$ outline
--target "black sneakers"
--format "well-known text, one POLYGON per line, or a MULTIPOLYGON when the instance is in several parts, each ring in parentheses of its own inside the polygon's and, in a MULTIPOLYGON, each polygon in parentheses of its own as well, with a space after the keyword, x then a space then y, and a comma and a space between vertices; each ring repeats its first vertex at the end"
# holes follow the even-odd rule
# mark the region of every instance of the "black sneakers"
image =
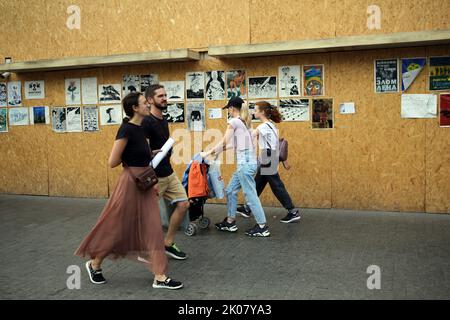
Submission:
POLYGON ((232 223, 230 223, 226 220, 228 219, 226 217, 222 222, 218 223, 215 224, 216 228, 221 231, 236 232, 238 229, 234 220, 232 223))
POLYGON ((301 219, 301 215, 299 210, 295 210, 293 211, 289 211, 287 215, 284 218, 280 220, 283 223, 289 223, 297 221, 301 219))
POLYGON ((172 280, 171 278, 167 277, 166 280, 162 281, 154 280, 152 287, 155 288, 169 289, 174 290, 179 289, 183 287, 183 283, 178 281, 172 280))
POLYGON ((238 213, 242 216, 246 218, 249 218, 251 215, 251 209, 246 205, 242 205, 237 208, 237 213, 238 213))
POLYGON ((102 284, 106 283, 106 281, 102 274, 102 270, 101 269, 97 270, 95 270, 92 268, 91 261, 87 261, 85 265, 89 275, 90 281, 95 284, 102 284))
POLYGON ((165 250, 166 254, 167 255, 175 259, 180 260, 185 260, 187 257, 187 255, 178 248, 174 242, 171 246, 165 246, 165 250))
POLYGON ((262 228, 258 225, 260 224, 256 224, 254 227, 246 231, 245 234, 249 236, 258 237, 266 237, 270 236, 270 233, 267 225, 266 225, 262 228))

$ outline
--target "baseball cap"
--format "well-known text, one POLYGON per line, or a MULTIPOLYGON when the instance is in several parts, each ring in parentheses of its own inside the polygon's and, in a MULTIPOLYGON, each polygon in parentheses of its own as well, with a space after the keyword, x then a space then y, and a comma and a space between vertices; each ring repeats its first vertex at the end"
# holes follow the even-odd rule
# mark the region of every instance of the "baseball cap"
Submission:
POLYGON ((233 97, 228 101, 227 105, 222 108, 222 109, 226 109, 230 107, 235 107, 239 109, 241 108, 243 103, 244 103, 243 99, 242 99, 238 97, 233 97))

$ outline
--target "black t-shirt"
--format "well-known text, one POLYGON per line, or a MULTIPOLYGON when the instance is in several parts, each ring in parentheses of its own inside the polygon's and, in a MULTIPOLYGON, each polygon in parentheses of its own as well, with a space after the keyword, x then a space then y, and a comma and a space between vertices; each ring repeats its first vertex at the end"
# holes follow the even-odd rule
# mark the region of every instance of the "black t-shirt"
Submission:
POLYGON ((141 126, 130 123, 123 123, 120 127, 116 136, 116 140, 126 138, 128 141, 121 158, 123 163, 131 167, 145 167, 149 165, 151 159, 151 155, 150 148, 148 144, 143 130, 141 126))
MULTIPOLYGON (((152 115, 145 117, 142 122, 142 126, 146 137, 150 140, 150 148, 153 150, 161 149, 170 136, 168 121, 165 119, 159 119, 152 115)), ((166 177, 170 175, 174 172, 172 167, 170 163, 170 157, 172 150, 162 160, 159 165, 155 168, 155 172, 158 177, 166 177)))

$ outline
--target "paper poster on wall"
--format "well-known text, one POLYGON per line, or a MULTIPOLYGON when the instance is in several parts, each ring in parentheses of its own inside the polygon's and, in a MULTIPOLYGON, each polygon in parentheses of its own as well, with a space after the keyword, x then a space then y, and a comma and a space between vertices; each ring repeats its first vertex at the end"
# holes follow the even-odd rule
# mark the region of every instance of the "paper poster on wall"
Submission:
POLYGON ((7 108, 0 108, 0 132, 8 132, 7 115, 7 108))
POLYGON ((139 75, 123 75, 122 88, 122 96, 125 97, 128 93, 133 92, 138 92, 140 88, 140 79, 139 75))
POLYGON ((202 131, 206 130, 205 104, 203 101, 192 101, 187 103, 187 109, 188 129, 191 131, 202 131))
POLYGON ((278 77, 279 81, 279 97, 283 97, 300 96, 301 88, 301 70, 299 65, 294 65, 290 66, 279 66, 279 73, 278 77))
POLYGON ((185 96, 184 93, 184 81, 161 81, 160 83, 165 89, 167 96, 168 101, 171 102, 179 101, 183 101, 185 96))
POLYGON ((440 126, 443 127, 450 127, 450 93, 446 93, 444 94, 440 94, 440 107, 439 118, 440 126))
POLYGON ((145 93, 146 89, 151 85, 160 83, 159 82, 159 76, 156 74, 149 74, 145 75, 140 75, 140 92, 145 93))
MULTIPOLYGON (((263 101, 261 100, 256 100, 252 101, 249 101, 248 104, 249 112, 252 116, 252 122, 260 122, 260 120, 255 117, 255 113, 256 103, 259 101, 263 101)), ((263 100, 273 106, 277 106, 278 102, 277 100, 263 100)), ((231 120, 231 118, 228 119, 231 120)), ((229 115, 228 116, 229 118, 229 115)))
POLYGON ((36 106, 34 107, 30 107, 29 113, 30 117, 30 123, 31 125, 44 124, 50 124, 49 107, 45 106, 36 106))
POLYGON ((190 72, 186 73, 186 98, 189 99, 204 99, 205 97, 205 76, 204 72, 190 72))
POLYGON ((248 77, 248 98, 250 99, 277 98, 277 80, 276 76, 262 76, 258 77, 248 77))
POLYGON ((354 114, 355 112, 355 103, 353 102, 344 102, 339 105, 339 108, 340 114, 354 114))
POLYGON ((319 96, 324 95, 325 90, 324 89, 324 65, 304 65, 303 68, 303 96, 319 96))
POLYGON ((117 125, 121 124, 123 119, 122 116, 122 110, 121 105, 112 105, 110 106, 101 106, 100 109, 100 124, 103 125, 117 125))
POLYGON ((21 81, 15 81, 13 82, 8 82, 7 85, 7 89, 8 105, 11 106, 21 106, 22 104, 21 81))
POLYGON ((402 94, 401 101, 401 118, 437 118, 437 96, 433 94, 402 94))
POLYGON ((81 111, 81 107, 67 107, 66 114, 66 131, 69 132, 82 132, 81 111))
POLYGON ((184 111, 185 107, 184 103, 180 102, 176 103, 168 103, 167 107, 168 108, 162 112, 163 116, 169 123, 172 122, 172 123, 179 122, 185 122, 185 118, 184 111))
POLYGON ((12 126, 29 125, 29 117, 28 108, 26 107, 20 107, 18 108, 10 108, 9 111, 9 125, 12 126))
POLYGON ((402 58, 401 61, 402 71, 401 69, 402 75, 402 91, 406 91, 414 81, 423 69, 426 63, 426 58, 402 58))
POLYGON ((121 101, 121 88, 120 84, 101 84, 103 85, 99 85, 99 99, 100 103, 120 103, 121 101))
POLYGON ((247 94, 246 81, 246 71, 244 70, 231 70, 226 72, 227 94, 227 99, 229 99, 235 97, 240 97, 245 100, 247 94))
POLYGON ((430 57, 429 80, 429 90, 437 91, 444 90, 450 90, 450 56, 444 56, 440 57, 430 57))
POLYGON ((0 82, 0 107, 6 107, 7 105, 7 86, 6 82, 0 82))
POLYGON ((206 100, 226 100, 225 83, 225 71, 211 71, 205 73, 206 77, 206 100))
POLYGON ((310 100, 308 99, 283 99, 279 101, 279 110, 282 117, 282 121, 310 121, 310 110, 309 112, 310 100))
POLYGON ((208 108, 209 119, 222 119, 222 109, 220 108, 210 108, 209 110, 208 108))
POLYGON ((95 77, 87 77, 81 79, 82 89, 81 88, 82 94, 82 103, 85 104, 96 104, 98 103, 97 86, 97 78, 95 77))
POLYGON ((81 104, 81 79, 65 79, 65 89, 66 101, 66 105, 77 105, 81 104))
POLYGON ((375 60, 374 64, 375 72, 374 70, 375 84, 375 93, 381 93, 398 92, 399 87, 398 86, 398 59, 386 59, 384 60, 375 60))
POLYGON ((331 129, 334 127, 334 123, 333 118, 334 118, 333 103, 333 99, 312 99, 312 129, 331 129))
POLYGON ((99 129, 98 108, 97 106, 84 106, 83 109, 83 131, 89 132, 98 131, 99 129))
POLYGON ((66 108, 62 107, 53 107, 51 111, 52 117, 51 115, 52 121, 52 127, 53 131, 60 133, 66 132, 66 108))
POLYGON ((24 87, 25 91, 25 99, 44 99, 45 97, 45 84, 43 80, 39 80, 37 81, 25 81, 24 87))

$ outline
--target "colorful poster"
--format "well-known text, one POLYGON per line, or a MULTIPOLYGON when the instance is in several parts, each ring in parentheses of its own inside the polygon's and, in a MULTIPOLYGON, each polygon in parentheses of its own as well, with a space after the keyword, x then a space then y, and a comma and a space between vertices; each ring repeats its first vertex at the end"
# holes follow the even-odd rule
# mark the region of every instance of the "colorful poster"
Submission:
POLYGON ((81 104, 81 79, 65 79, 65 89, 66 101, 66 105, 77 105, 81 104))
POLYGON ((248 77, 248 98, 250 99, 277 98, 277 80, 276 76, 263 76, 259 77, 248 77))
POLYGON ((185 96, 184 93, 184 81, 161 81, 160 83, 165 89, 167 96, 168 102, 183 101, 185 96))
POLYGON ((103 125, 118 125, 122 123, 122 109, 121 105, 114 105, 112 106, 101 106, 100 109, 100 124, 103 125))
POLYGON ((145 93, 146 89, 151 85, 156 84, 158 84, 159 80, 159 78, 157 74, 149 74, 147 75, 140 75, 140 92, 145 93))
POLYGON ((191 131, 202 131, 206 130, 205 104, 203 101, 198 101, 194 102, 188 102, 187 105, 188 125, 188 129, 191 131))
POLYGON ((167 107, 168 108, 162 112, 163 116, 169 123, 172 122, 183 122, 185 121, 185 117, 184 112, 185 107, 184 103, 180 102, 176 103, 168 103, 167 107))
POLYGON ((122 93, 124 98, 128 93, 132 92, 136 92, 140 90, 140 79, 139 75, 125 75, 123 76, 122 89, 122 93))
POLYGON ((429 90, 450 90, 450 56, 444 56, 442 57, 430 57, 430 64, 429 85, 429 90))
POLYGON ((374 64, 375 72, 374 70, 375 82, 375 92, 379 93, 398 92, 399 87, 398 86, 398 59, 388 59, 384 60, 375 60, 374 64))
POLYGON ((403 58, 402 60, 401 58, 402 71, 401 69, 402 75, 402 91, 406 91, 414 81, 423 69, 426 63, 426 58, 403 58))
POLYGON ((38 80, 40 81, 25 81, 25 99, 44 99, 45 97, 45 84, 43 80, 38 80))
POLYGON ((120 103, 121 101, 121 88, 120 84, 102 84, 104 85, 99 85, 99 99, 100 103, 120 103))
POLYGON ((333 99, 312 99, 312 129, 332 129, 334 125, 333 116, 334 118, 333 105, 333 99))
POLYGON ((87 132, 97 131, 99 130, 99 128, 98 107, 96 106, 84 106, 83 109, 83 131, 89 131, 87 132))
POLYGON ((10 126, 29 125, 29 117, 28 108, 24 107, 20 107, 18 108, 10 108, 9 111, 9 124, 10 126))
POLYGON ((437 118, 437 96, 434 94, 402 94, 401 101, 401 118, 437 118))
POLYGON ((186 73, 186 98, 189 99, 204 99, 205 97, 205 76, 204 72, 190 72, 186 73))
POLYGON ((324 65, 304 65, 303 68, 303 96, 319 96, 324 95, 324 65))
POLYGON ((81 111, 81 107, 67 107, 66 114, 66 128, 67 132, 82 132, 81 111))
POLYGON ((301 82, 300 78, 301 74, 300 67, 301 66, 297 65, 292 66, 279 66, 279 97, 283 97, 300 96, 301 88, 301 82))
POLYGON ((282 117, 282 121, 310 121, 310 113, 309 109, 310 101, 309 99, 286 99, 284 100, 280 100, 279 105, 279 110, 282 117))
POLYGON ((82 103, 86 105, 91 104, 97 104, 98 102, 97 87, 97 78, 95 77, 86 77, 88 78, 83 78, 81 79, 82 91, 82 103))
POLYGON ((0 108, 0 132, 8 132, 7 115, 7 108, 0 108))
POLYGON ((227 94, 227 99, 229 99, 235 97, 240 97, 245 100, 247 92, 246 83, 246 71, 244 70, 232 70, 226 72, 227 94))
POLYGON ((52 129, 56 132, 61 133, 66 132, 66 108, 62 107, 53 107, 52 110, 52 129))
POLYGON ((441 127, 450 127, 450 93, 440 94, 440 103, 439 122, 441 127))
POLYGON ((0 82, 0 107, 4 107, 7 106, 7 86, 6 82, 0 82))
POLYGON ((50 124, 49 107, 43 106, 37 106, 33 107, 30 107, 30 123, 31 125, 40 124, 50 124))
POLYGON ((22 104, 21 81, 15 81, 13 82, 9 82, 7 83, 7 87, 8 105, 11 106, 21 106, 22 104))
POLYGON ((224 100, 226 99, 225 92, 225 71, 213 71, 209 72, 206 72, 206 99, 209 100, 224 100))

